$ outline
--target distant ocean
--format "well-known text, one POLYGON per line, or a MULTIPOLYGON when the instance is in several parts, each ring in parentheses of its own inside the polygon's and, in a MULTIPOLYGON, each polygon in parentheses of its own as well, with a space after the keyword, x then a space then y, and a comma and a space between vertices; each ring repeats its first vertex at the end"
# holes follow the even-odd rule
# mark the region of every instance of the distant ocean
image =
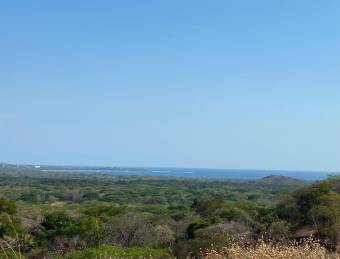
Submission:
POLYGON ((274 175, 286 176, 300 179, 311 180, 319 180, 326 179, 330 175, 336 174, 332 172, 320 171, 295 171, 273 170, 247 170, 225 169, 201 169, 179 168, 143 168, 121 167, 82 167, 62 168, 49 168, 43 171, 83 172, 86 173, 104 173, 112 175, 121 175, 152 176, 180 177, 185 178, 196 178, 219 179, 259 179, 267 176, 274 175))

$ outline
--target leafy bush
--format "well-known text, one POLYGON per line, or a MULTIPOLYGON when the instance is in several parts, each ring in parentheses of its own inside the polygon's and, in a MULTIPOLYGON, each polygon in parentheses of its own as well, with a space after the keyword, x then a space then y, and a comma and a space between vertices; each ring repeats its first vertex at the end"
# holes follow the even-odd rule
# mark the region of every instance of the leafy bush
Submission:
POLYGON ((51 237, 61 235, 71 235, 75 234, 79 232, 79 228, 76 221, 65 213, 64 211, 56 211, 52 213, 50 213, 45 215, 45 219, 42 223, 42 225, 45 229, 47 237, 51 237))
POLYGON ((70 252, 63 256, 63 258, 68 259, 84 259, 82 258, 91 259, 97 259, 130 258, 132 259, 137 258, 171 258, 169 251, 165 249, 139 248, 141 247, 125 248, 109 246, 102 246, 98 248, 89 248, 77 251, 70 252))

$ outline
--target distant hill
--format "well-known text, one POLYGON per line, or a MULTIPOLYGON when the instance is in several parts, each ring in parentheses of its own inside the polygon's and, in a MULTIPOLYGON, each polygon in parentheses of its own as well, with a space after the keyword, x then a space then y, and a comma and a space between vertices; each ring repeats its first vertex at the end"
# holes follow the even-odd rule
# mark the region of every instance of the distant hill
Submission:
POLYGON ((287 185, 300 186, 304 186, 310 183, 310 181, 295 178, 291 177, 275 175, 272 175, 264 177, 262 179, 258 180, 261 184, 276 185, 287 185))

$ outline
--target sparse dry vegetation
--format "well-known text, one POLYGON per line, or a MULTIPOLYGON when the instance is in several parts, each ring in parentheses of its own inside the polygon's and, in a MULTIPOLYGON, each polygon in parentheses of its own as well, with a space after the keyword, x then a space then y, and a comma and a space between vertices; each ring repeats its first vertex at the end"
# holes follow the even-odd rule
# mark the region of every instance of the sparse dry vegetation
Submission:
POLYGON ((228 247, 224 247, 218 250, 212 249, 203 255, 203 259, 336 259, 340 258, 340 254, 332 253, 328 251, 317 242, 309 241, 302 244, 295 243, 289 244, 266 242, 261 241, 253 246, 248 246, 239 243, 235 243, 228 247))

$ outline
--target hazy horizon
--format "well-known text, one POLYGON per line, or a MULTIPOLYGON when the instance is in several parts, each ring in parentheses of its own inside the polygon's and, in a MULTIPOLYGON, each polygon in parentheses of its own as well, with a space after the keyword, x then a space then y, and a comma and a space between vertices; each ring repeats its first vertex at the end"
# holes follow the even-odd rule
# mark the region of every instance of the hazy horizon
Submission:
POLYGON ((107 1, 78 3, 66 1, 51 2, 33 1, 18 4, 14 1, 2 3, 0 10, 1 53, 0 69, 0 162, 31 164, 203 168, 309 171, 340 171, 339 147, 340 117, 340 36, 338 32, 340 2, 281 1, 211 1, 177 1, 115 2, 107 1))
POLYGON ((189 166, 181 167, 167 166, 147 165, 143 166, 137 165, 118 165, 120 164, 115 165, 81 164, 57 164, 35 163, 28 163, 16 162, 0 161, 0 164, 16 165, 21 166, 38 166, 67 167, 84 168, 88 167, 99 168, 127 168, 144 169, 142 168, 149 169, 184 169, 206 170, 204 169, 211 170, 223 170, 246 171, 252 171, 275 172, 305 172, 318 173, 322 172, 331 174, 334 173, 338 174, 340 170, 314 170, 292 169, 279 169, 281 168, 276 169, 256 168, 232 168, 210 167, 199 167, 189 166))

